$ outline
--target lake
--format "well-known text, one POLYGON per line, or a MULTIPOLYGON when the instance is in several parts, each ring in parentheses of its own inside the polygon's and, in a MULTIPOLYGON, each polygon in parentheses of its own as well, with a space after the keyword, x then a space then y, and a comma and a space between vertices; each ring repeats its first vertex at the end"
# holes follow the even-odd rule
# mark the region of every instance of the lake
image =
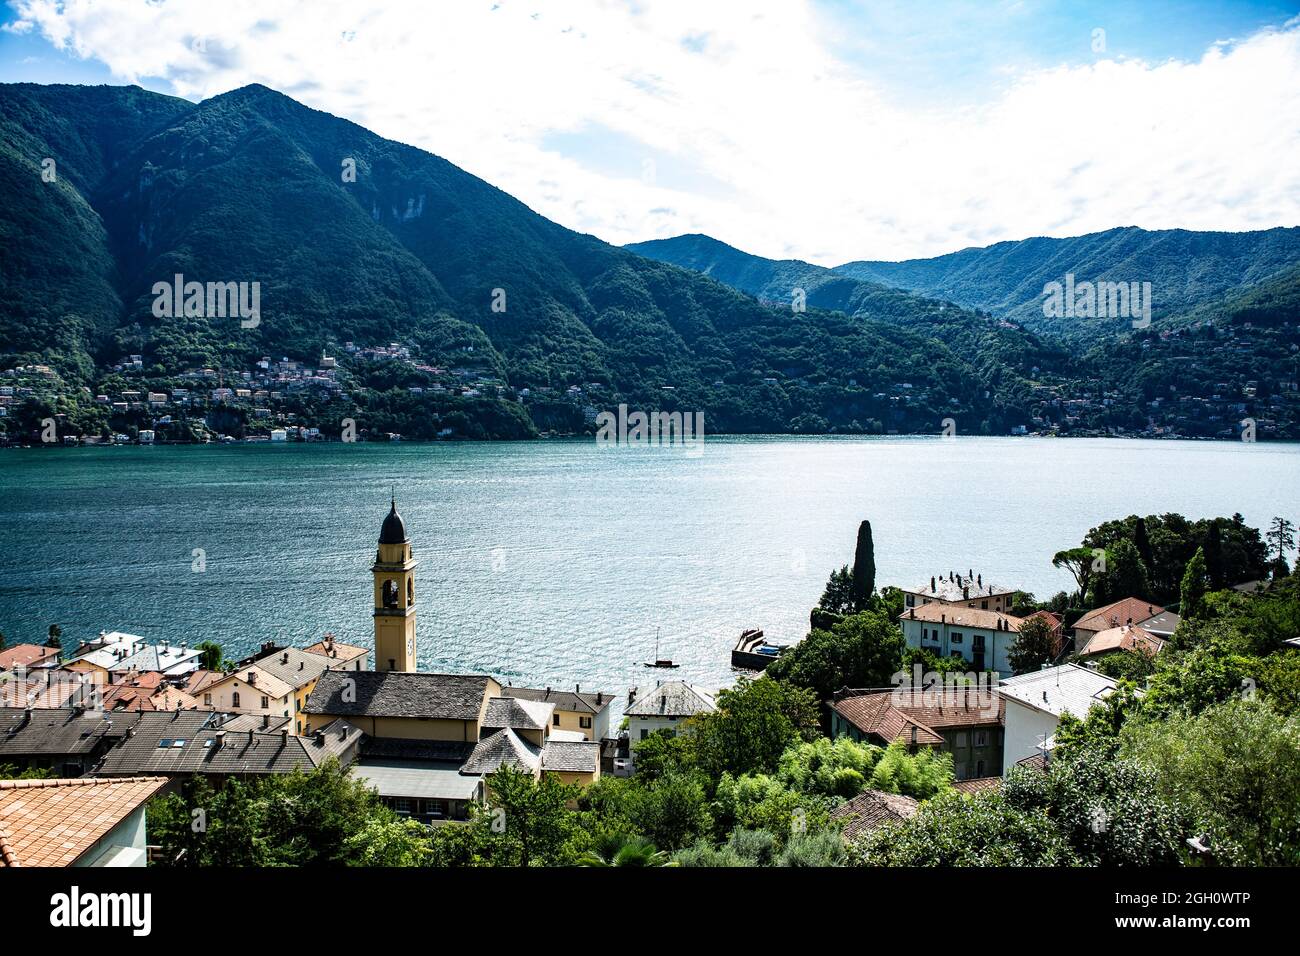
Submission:
POLYGON ((879 584, 913 585, 958 568, 1044 597, 1073 584, 1049 559, 1104 519, 1174 510, 1193 518, 1239 513, 1262 529, 1275 513, 1297 518, 1300 446, 1286 444, 1031 438, 715 438, 707 439, 700 454, 679 448, 599 447, 591 440, 512 443, 245 445, 190 447, 104 447, 0 452, 0 629, 10 642, 42 642, 49 623, 60 622, 68 647, 105 629, 176 641, 217 640, 233 659, 269 640, 305 645, 330 632, 347 643, 372 644, 370 564, 393 486, 417 559, 419 663, 422 669, 491 673, 504 681, 620 692, 670 674, 712 687, 732 681, 728 652, 742 628, 763 627, 772 640, 798 640, 831 569, 851 562, 858 521, 873 521, 879 584), (649 671, 638 664, 654 654, 657 631, 661 654, 683 664, 677 672, 649 671), (195 548, 204 552, 205 570, 196 571, 195 548))

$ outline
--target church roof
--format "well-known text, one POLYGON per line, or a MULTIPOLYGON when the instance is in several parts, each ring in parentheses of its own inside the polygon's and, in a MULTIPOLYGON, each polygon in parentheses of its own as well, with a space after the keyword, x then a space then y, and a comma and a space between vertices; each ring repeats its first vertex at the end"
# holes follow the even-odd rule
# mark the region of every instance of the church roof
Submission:
POLYGON ((386 671, 324 671, 303 708, 306 713, 339 716, 405 717, 478 721, 491 678, 484 675, 453 675, 416 672, 386 671))
POLYGON ((379 544, 397 544, 404 543, 407 539, 404 522, 396 510, 394 499, 389 514, 384 518, 379 539, 379 544))

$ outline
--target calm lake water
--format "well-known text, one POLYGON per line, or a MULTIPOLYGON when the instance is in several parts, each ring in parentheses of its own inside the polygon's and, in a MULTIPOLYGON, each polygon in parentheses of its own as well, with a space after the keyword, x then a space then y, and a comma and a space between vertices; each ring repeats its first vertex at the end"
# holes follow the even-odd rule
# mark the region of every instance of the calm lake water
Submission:
POLYGON ((684 665, 672 674, 713 687, 732 681, 728 651, 742 628, 758 626, 777 641, 799 639, 830 570, 851 561, 858 520, 873 521, 879 584, 914 584, 957 568, 1046 596, 1072 583, 1049 559, 1101 521, 1130 514, 1176 511, 1194 518, 1239 512, 1258 528, 1279 512, 1297 518, 1300 445, 1074 439, 920 438, 856 439, 710 438, 697 458, 681 448, 599 448, 592 442, 80 448, 0 451, 0 628, 11 643, 42 640, 51 621, 61 623, 68 646, 105 628, 178 641, 217 640, 233 658, 267 640, 306 645, 329 631, 348 643, 371 644, 371 561, 392 485, 417 557, 419 663, 422 669, 488 672, 508 682, 620 691, 670 673, 643 669, 661 631, 661 654, 684 665), (192 571, 194 548, 206 552, 206 571, 192 571))

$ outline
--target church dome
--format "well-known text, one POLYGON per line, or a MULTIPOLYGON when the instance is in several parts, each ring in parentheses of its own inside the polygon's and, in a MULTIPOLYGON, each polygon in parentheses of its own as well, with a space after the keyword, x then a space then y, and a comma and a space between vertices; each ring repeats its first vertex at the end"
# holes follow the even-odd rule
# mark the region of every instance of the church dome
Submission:
POLYGON ((407 539, 403 520, 396 510, 395 499, 390 511, 383 522, 379 539, 379 544, 397 544, 404 543, 407 539))

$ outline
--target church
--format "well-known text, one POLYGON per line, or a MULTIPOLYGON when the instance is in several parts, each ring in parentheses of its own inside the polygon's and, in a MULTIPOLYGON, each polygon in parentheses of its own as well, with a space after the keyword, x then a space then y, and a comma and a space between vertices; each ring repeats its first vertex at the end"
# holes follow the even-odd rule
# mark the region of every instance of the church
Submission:
POLYGON ((484 778, 506 764, 538 777, 547 773, 566 783, 586 786, 600 777, 602 741, 609 737, 610 694, 570 692, 504 686, 491 675, 434 673, 418 671, 416 568, 411 542, 394 497, 380 530, 372 572, 375 669, 370 671, 331 670, 321 674, 302 709, 309 735, 341 719, 364 734, 353 774, 369 783, 398 812, 431 824, 467 817, 469 803, 484 800, 484 778))

